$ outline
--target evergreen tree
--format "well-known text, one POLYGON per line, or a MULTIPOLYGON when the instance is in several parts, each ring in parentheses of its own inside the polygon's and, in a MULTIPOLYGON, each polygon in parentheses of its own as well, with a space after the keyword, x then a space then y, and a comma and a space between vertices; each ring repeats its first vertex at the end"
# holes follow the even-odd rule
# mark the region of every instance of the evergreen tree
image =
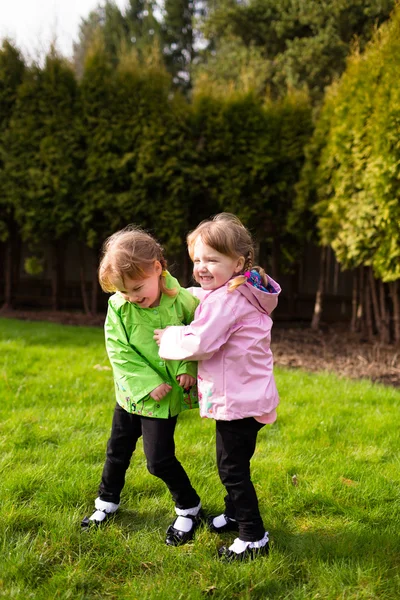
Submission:
POLYGON ((377 25, 388 19, 395 4, 394 0, 352 0, 348 2, 344 0, 308 0, 304 1, 292 0, 285 2, 274 0, 251 0, 244 2, 237 0, 226 0, 218 4, 205 25, 206 37, 213 42, 214 54, 206 54, 205 61, 210 63, 210 69, 223 70, 232 61, 225 40, 235 40, 234 54, 238 52, 238 46, 249 48, 255 47, 260 50, 266 62, 264 87, 268 86, 275 95, 285 95, 288 88, 306 88, 315 101, 320 101, 326 86, 332 82, 335 77, 343 72, 350 49, 356 38, 361 50, 371 37, 377 25))
POLYGON ((4 162, 8 153, 8 148, 6 140, 6 133, 10 124, 17 96, 18 90, 24 76, 25 64, 21 54, 17 48, 8 41, 4 39, 0 52, 0 242, 5 242, 4 287, 4 306, 9 308, 12 304, 14 291, 17 285, 19 266, 19 260, 20 248, 18 230, 14 215, 14 205, 7 196, 5 192, 7 185, 7 178, 4 171, 4 162))
POLYGON ((100 35, 105 51, 113 65, 116 66, 120 52, 124 49, 135 48, 143 57, 147 53, 149 48, 159 40, 160 26, 154 15, 155 0, 130 0, 124 12, 120 10, 113 0, 107 0, 103 5, 99 5, 95 10, 91 11, 86 19, 82 19, 79 32, 79 41, 74 44, 74 60, 76 72, 80 78, 83 73, 86 57, 92 45, 100 35))
MULTIPOLYGON (((18 88, 22 81, 25 69, 25 63, 18 49, 8 41, 4 39, 0 52, 0 185, 2 188, 5 183, 3 174, 4 162, 7 155, 7 147, 5 141, 5 134, 9 126, 17 95, 18 88)), ((1 211, 0 228, 0 241, 4 241, 8 238, 9 232, 9 228, 13 219, 13 206, 5 202, 4 193, 0 193, 0 207, 1 211)))
POLYGON ((195 7, 195 0, 165 0, 164 5, 164 16, 162 26, 162 33, 165 57, 167 67, 173 76, 174 83, 183 89, 188 90, 191 86, 191 75, 190 73, 193 60, 195 56, 194 43, 193 26, 195 7))
POLYGON ((398 132, 400 91, 398 80, 400 41, 400 12, 398 8, 391 21, 379 30, 364 54, 355 53, 340 81, 329 90, 310 146, 309 157, 300 189, 304 205, 312 209, 316 216, 322 244, 331 246, 344 269, 357 269, 356 292, 360 314, 365 316, 364 326, 372 336, 371 298, 373 302, 376 328, 386 340, 384 315, 389 313, 383 283, 387 283, 392 297, 393 331, 394 339, 400 342, 400 306, 398 284, 400 277, 400 205, 398 132), (377 302, 374 277, 380 282, 381 290, 380 309, 377 302))
POLYGON ((26 71, 23 83, 19 86, 12 120, 5 136, 8 151, 4 163, 4 175, 6 179, 5 196, 8 202, 13 205, 16 219, 23 237, 34 249, 47 243, 53 244, 53 308, 58 305, 63 272, 62 252, 64 239, 75 229, 80 190, 80 169, 82 154, 78 118, 78 90, 74 75, 69 65, 52 50, 46 58, 44 69, 34 66, 26 71))

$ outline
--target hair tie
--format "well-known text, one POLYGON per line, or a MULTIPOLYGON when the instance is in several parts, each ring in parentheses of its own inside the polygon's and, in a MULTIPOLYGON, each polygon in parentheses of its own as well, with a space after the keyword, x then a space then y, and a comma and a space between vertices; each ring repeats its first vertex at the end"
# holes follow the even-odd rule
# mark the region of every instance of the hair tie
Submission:
POLYGON ((161 276, 166 277, 168 273, 168 271, 164 270, 163 270, 161 274, 161 276))
POLYGON ((251 274, 251 272, 250 271, 246 271, 244 274, 244 276, 248 279, 250 278, 251 274))

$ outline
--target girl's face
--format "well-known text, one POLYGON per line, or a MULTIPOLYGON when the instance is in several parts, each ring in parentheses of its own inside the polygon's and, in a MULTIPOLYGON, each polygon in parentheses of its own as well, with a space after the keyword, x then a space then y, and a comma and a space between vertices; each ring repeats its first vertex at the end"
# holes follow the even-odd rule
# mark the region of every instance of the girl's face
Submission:
POLYGON ((195 280, 201 285, 202 289, 209 290, 213 290, 218 288, 225 284, 231 277, 240 273, 243 268, 245 260, 244 257, 233 258, 217 251, 203 242, 199 235, 194 245, 194 249, 193 258, 194 268, 193 272, 195 280))
POLYGON ((125 278, 125 284, 124 289, 119 290, 124 299, 142 308, 148 308, 158 306, 161 297, 160 278, 162 271, 162 267, 159 261, 155 261, 153 270, 148 277, 141 279, 137 279, 125 278))

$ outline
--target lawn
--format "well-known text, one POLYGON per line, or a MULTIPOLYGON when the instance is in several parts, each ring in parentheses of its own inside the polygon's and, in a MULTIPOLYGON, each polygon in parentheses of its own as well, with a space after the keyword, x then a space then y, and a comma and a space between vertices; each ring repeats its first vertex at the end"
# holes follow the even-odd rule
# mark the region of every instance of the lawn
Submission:
MULTIPOLYGON (((164 545, 164 533, 174 516, 172 502, 163 483, 147 472, 141 447, 136 452, 130 468, 119 514, 102 529, 80 533, 80 519, 91 512, 101 473, 114 404, 112 379, 100 329, 0 319, 0 537, 2 548, 0 560, 0 597, 11 599, 187 599, 396 599, 400 599, 400 512, 399 425, 400 391, 365 381, 350 381, 328 373, 310 374, 301 371, 277 370, 276 375, 281 401, 277 423, 262 429, 252 465, 253 479, 258 492, 262 514, 271 538, 271 555, 246 564, 223 564, 215 557, 218 546, 233 539, 232 534, 217 537, 201 527, 193 543, 174 549, 164 545)), ((217 475, 214 454, 214 424, 193 411, 180 417, 176 435, 177 451, 202 499, 206 514, 221 512, 224 492, 217 475)))

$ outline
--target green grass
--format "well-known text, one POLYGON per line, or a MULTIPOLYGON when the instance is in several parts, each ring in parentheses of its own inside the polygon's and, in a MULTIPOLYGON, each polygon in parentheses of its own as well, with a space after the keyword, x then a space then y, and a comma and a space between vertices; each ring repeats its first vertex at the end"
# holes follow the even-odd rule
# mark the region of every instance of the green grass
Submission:
MULTIPOLYGON (((261 430, 253 464, 253 480, 258 492, 262 514, 272 540, 270 556, 247 564, 221 564, 215 556, 218 546, 233 539, 233 535, 216 536, 200 528, 194 543, 175 549, 164 546, 164 532, 174 516, 172 502, 163 483, 148 474, 140 445, 129 469, 120 512, 105 528, 81 535, 80 519, 91 512, 101 473, 114 404, 111 372, 93 367, 108 365, 101 329, 82 328, 0 319, 0 598, 15 599, 205 599, 349 599, 400 598, 400 533, 399 421, 400 391, 363 381, 357 382, 341 379, 332 374, 277 370, 276 375, 281 397, 278 422, 261 430)), ((220 512, 224 493, 216 471, 214 455, 214 422, 200 419, 195 411, 180 417, 176 436, 177 452, 201 496, 206 513, 220 512)))

